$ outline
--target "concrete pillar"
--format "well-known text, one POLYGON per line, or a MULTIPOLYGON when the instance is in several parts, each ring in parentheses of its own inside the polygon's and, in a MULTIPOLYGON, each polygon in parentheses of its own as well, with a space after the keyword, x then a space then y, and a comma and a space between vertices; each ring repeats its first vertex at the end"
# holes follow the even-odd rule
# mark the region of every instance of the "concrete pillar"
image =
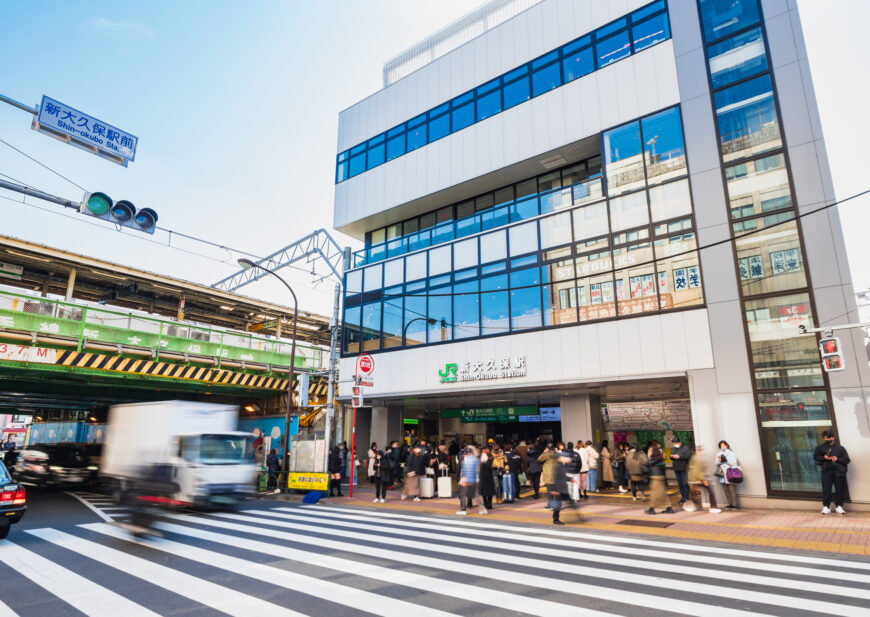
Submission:
POLYGON ((561 418, 562 440, 566 442, 570 441, 575 442, 579 439, 586 441, 594 438, 590 404, 590 398, 588 394, 563 394, 560 401, 561 411, 561 418))
POLYGON ((388 438, 388 411, 387 407, 373 407, 372 410, 370 441, 376 442, 379 449, 383 450, 386 447, 388 438))
POLYGON ((66 291, 65 300, 68 302, 72 301, 73 297, 74 285, 75 285, 77 270, 74 268, 72 268, 69 273, 66 291))

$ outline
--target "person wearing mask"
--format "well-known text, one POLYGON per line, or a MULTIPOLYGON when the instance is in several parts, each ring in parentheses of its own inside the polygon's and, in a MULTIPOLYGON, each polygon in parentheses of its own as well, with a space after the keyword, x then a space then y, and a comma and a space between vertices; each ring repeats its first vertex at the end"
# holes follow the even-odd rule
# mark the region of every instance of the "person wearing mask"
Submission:
POLYGON ((580 498, 579 477, 581 465, 580 456, 576 451, 572 442, 568 442, 564 451, 571 458, 565 469, 567 488, 566 493, 569 499, 573 504, 575 501, 575 493, 578 501, 580 498))
POLYGON ((480 469, 478 483, 478 491, 483 502, 483 506, 481 510, 481 514, 488 514, 493 507, 493 497, 496 493, 496 477, 493 468, 493 456, 491 447, 486 447, 481 451, 480 460, 480 469))
POLYGON ((402 471, 401 464, 404 459, 402 457, 402 447, 397 439, 391 442, 389 454, 391 460, 391 466, 392 482, 393 484, 402 482, 402 471))
POLYGON ((716 473, 725 492, 728 504, 725 508, 727 510, 738 510, 738 504, 735 484, 728 482, 726 473, 728 467, 739 465, 738 459, 735 453, 731 450, 729 444, 723 440, 718 443, 719 450, 716 455, 716 461, 717 469, 716 473))
POLYGON ((406 475, 406 479, 401 498, 402 501, 411 496, 415 502, 421 501, 420 496, 420 478, 425 475, 426 462, 422 453, 422 449, 419 445, 415 445, 408 456, 405 463, 406 475))
POLYGON ((642 501, 646 499, 644 492, 649 470, 649 461, 647 455, 639 448, 637 443, 632 443, 629 450, 626 455, 626 467, 630 478, 632 495, 635 502, 637 501, 637 492, 640 491, 642 501))
POLYGON ((391 483, 391 460, 381 451, 376 451, 374 459, 372 463, 376 494, 373 503, 385 503, 387 486, 391 483))
POLYGON ((528 470, 527 475, 533 490, 533 499, 539 499, 540 483, 543 468, 539 458, 545 449, 545 445, 543 441, 539 440, 527 450, 527 454, 528 470))
POLYGON ((553 484, 553 476, 556 464, 556 452, 553 443, 549 441, 538 459, 542 466, 541 481, 547 492, 547 502, 546 509, 552 509, 553 505, 553 499, 547 487, 553 484))
POLYGON ((612 456, 608 447, 609 443, 607 440, 601 441, 600 454, 602 477, 602 482, 605 489, 612 489, 614 480, 612 461, 612 456))
MULTIPOLYGON (((459 492, 460 509, 455 513, 458 515, 467 515, 467 508, 473 507, 473 503, 476 498, 480 467, 480 460, 474 447, 469 444, 460 454, 459 477, 458 483, 459 487, 459 492)), ((483 507, 481 504, 481 513, 483 513, 483 507)))
POLYGON ((564 501, 569 499, 567 481, 568 483, 567 472, 568 467, 572 464, 571 450, 564 449, 558 452, 556 461, 553 467, 551 482, 547 484, 547 488, 549 499, 552 505, 552 521, 554 525, 564 525, 565 523, 560 520, 561 509, 564 501))
POLYGON ((328 483, 328 495, 333 497, 333 492, 337 487, 337 496, 343 496, 341 490, 341 462, 343 458, 342 452, 340 446, 334 446, 330 452, 327 463, 327 468, 329 476, 328 483))
POLYGON ((674 514, 675 512, 671 505, 667 492, 666 471, 666 465, 663 451, 660 445, 656 440, 651 440, 648 451, 651 501, 650 499, 650 505, 646 512, 648 514, 656 514, 655 508, 663 508, 662 513, 670 514, 674 514))
POLYGON ((280 456, 279 458, 277 448, 272 448, 266 460, 267 471, 268 473, 267 490, 276 493, 281 492, 278 488, 278 480, 281 469, 280 456))
POLYGON ((836 443, 836 439, 832 431, 827 430, 822 433, 823 443, 816 447, 814 454, 814 460, 821 470, 821 476, 823 500, 822 515, 829 515, 832 496, 832 487, 834 490, 834 497, 836 508, 836 512, 842 515, 847 514, 843 507, 846 490, 846 479, 847 467, 850 461, 847 451, 842 445, 836 443))
POLYGON ((376 443, 372 442, 370 447, 367 453, 367 476, 370 483, 373 484, 375 483, 374 467, 374 462, 376 458, 378 452, 376 443))
POLYGON ((588 462, 587 485, 587 492, 597 492, 597 476, 600 456, 593 446, 592 442, 587 440, 586 445, 586 450, 588 462))
POLYGON ((615 446, 612 463, 615 465, 616 475, 616 481, 618 485, 618 489, 620 493, 626 493, 629 491, 625 488, 626 482, 626 469, 625 462, 627 450, 627 446, 626 442, 618 442, 615 446))
POLYGON ((720 513, 721 511, 717 506, 715 495, 711 487, 710 482, 712 482, 712 465, 704 459, 702 446, 698 445, 688 463, 687 480, 690 490, 690 501, 683 505, 684 509, 688 511, 694 511, 702 507, 702 490, 706 490, 708 501, 710 505, 709 512, 714 513, 720 513))
POLYGON ((680 438, 676 436, 672 439, 672 446, 671 455, 673 471, 674 471, 681 495, 679 505, 685 504, 689 499, 688 468, 692 455, 690 448, 682 443, 680 438))
POLYGON ((580 497, 583 499, 588 499, 587 485, 588 479, 589 463, 588 452, 584 443, 582 440, 577 440, 575 451, 577 453, 580 464, 580 470, 578 476, 579 489, 580 497))

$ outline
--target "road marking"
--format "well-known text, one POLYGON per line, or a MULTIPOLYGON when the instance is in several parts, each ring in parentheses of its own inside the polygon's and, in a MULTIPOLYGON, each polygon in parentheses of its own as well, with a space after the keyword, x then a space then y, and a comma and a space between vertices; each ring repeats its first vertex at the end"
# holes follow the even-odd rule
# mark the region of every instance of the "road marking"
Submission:
MULTIPOLYGON (((778 553, 770 553, 745 549, 731 549, 723 547, 708 547, 671 541, 660 541, 620 535, 590 534, 581 530, 565 532, 557 531, 537 524, 529 530, 538 536, 553 536, 568 540, 588 540, 599 542, 634 545, 644 547, 656 547, 669 551, 678 550, 714 552, 718 555, 727 555, 749 559, 771 559, 830 567, 849 568, 870 570, 870 562, 778 553)), ((414 515, 405 515, 362 508, 315 506, 301 506, 301 509, 336 513, 346 511, 358 514, 369 514, 374 517, 396 519, 406 521, 428 521, 436 523, 440 526, 471 528, 490 535, 492 530, 506 530, 516 533, 518 526, 493 523, 414 515)), ((827 577, 839 580, 844 573, 838 570, 827 577)), ((692 536, 692 532, 681 532, 685 535, 702 538, 706 535, 692 536)), ((543 543, 555 543, 549 540, 534 538, 543 543)), ((813 576, 821 576, 815 568, 813 576)))
MULTIPOLYGON (((593 567, 566 563, 551 564, 549 560, 534 564, 535 567, 556 572, 571 572, 580 577, 604 578, 654 587, 661 586, 662 575, 647 575, 610 568, 607 565, 621 565, 631 568, 649 568, 649 560, 627 558, 615 556, 585 555, 581 552, 555 548, 546 550, 548 558, 582 559, 593 561, 593 567)), ((425 550, 470 558, 491 559, 491 552, 477 549, 487 547, 499 551, 510 550, 540 556, 540 547, 526 547, 519 543, 500 542, 460 536, 452 539, 458 543, 465 541, 475 544, 475 550, 451 546, 440 547, 437 542, 448 538, 444 534, 381 528, 353 521, 344 523, 360 530, 368 530, 383 534, 435 540, 437 544, 401 539, 403 548, 425 550)), ((661 567, 669 573, 718 579, 717 585, 680 580, 680 589, 690 593, 717 597, 728 587, 733 589, 732 595, 747 601, 775 605, 788 605, 792 599, 783 595, 740 588, 725 582, 719 570, 669 564, 661 567)), ((866 599, 870 599, 870 590, 775 578, 756 573, 751 574, 729 571, 727 580, 754 585, 764 585, 866 599)), ((370 534, 346 530, 331 530, 315 525, 290 523, 282 520, 271 524, 279 527, 368 541, 373 540, 370 534)), ((856 607, 838 605, 828 602, 797 598, 793 607, 825 613, 831 611, 847 614, 856 607)), ((259 515, 310 521, 306 518, 287 514, 263 512, 259 515)), ((241 514, 217 514, 223 518, 245 519, 241 514)), ((517 534, 514 539, 523 540, 529 537, 517 534)), ((738 563, 738 567, 753 567, 747 563, 738 563)))
MULTIPOLYGON (((294 533, 253 526, 208 519, 198 519, 190 522, 259 535, 316 545, 321 548, 328 548, 382 558, 403 563, 408 562, 409 554, 398 551, 326 539, 321 537, 314 538, 303 533, 294 533)), ((542 588, 612 601, 614 597, 613 590, 595 585, 563 580, 555 580, 547 576, 508 571, 503 567, 491 567, 475 564, 473 569, 474 575, 493 579, 497 581, 542 588)), ((676 612, 707 617, 710 613, 710 606, 699 602, 685 601, 674 598, 669 601, 669 608, 676 612)), ((454 572, 462 565, 460 561, 437 558, 414 554, 413 564, 454 572)), ((661 597, 644 593, 621 590, 618 600, 640 606, 652 606, 661 601, 661 597)), ((537 614, 549 614, 556 609, 549 607, 542 613, 538 612, 542 607, 538 604, 534 611, 517 606, 514 600, 503 600, 497 602, 489 601, 484 602, 495 606, 509 606, 515 610, 537 614)), ((760 613, 721 607, 716 607, 717 614, 732 615, 756 615, 760 613)), ((434 588, 439 589, 444 587, 444 579, 437 579, 434 588)), ((227 514, 226 517, 250 518, 244 516, 227 514)), ((719 597, 722 591, 719 587, 714 597, 719 597)), ((426 550, 441 550, 427 545, 426 550)), ((475 556, 480 557, 480 552, 471 551, 475 556)), ((393 576, 381 580, 397 580, 393 576)), ((173 518, 185 518, 173 514, 173 518)), ((478 586, 478 598, 482 597, 478 586)), ((311 552, 306 559, 311 559, 311 552)))
POLYGON ((151 611, 53 562, 7 540, 0 540, 0 561, 11 567, 41 587, 90 617, 116 617, 120 615, 134 615, 138 617, 159 617, 157 613, 151 611))
POLYGON ((0 599, 0 617, 18 617, 20 616, 16 613, 7 605, 0 599))
MULTIPOLYGON (((30 534, 77 553, 190 599, 213 609, 238 617, 249 617, 253 615, 261 615, 279 617, 303 617, 303 614, 279 606, 165 566, 53 529, 44 528, 25 531, 30 534)), ((124 614, 120 610, 113 615, 124 614)))
POLYGON ((374 614, 408 615, 432 617, 454 617, 451 613, 378 594, 323 580, 310 576, 274 567, 164 539, 137 540, 116 527, 102 523, 80 525, 82 528, 158 550, 235 573, 243 573, 247 576, 275 585, 323 599, 359 610, 369 607, 374 614))
MULTIPOLYGON (((158 521, 155 526, 160 529, 181 535, 186 535, 248 550, 263 553, 376 580, 381 583, 388 583, 426 591, 433 590, 441 594, 491 606, 507 606, 516 611, 542 617, 551 617, 555 614, 589 617, 612 614, 599 611, 516 594, 420 574, 415 572, 378 566, 370 563, 335 557, 259 541, 158 521)), ((179 515, 169 517, 190 523, 203 524, 260 535, 267 535, 272 541, 279 539, 321 545, 320 539, 305 538, 294 534, 214 520, 200 519, 179 515)), ((400 554, 402 563, 406 563, 412 558, 415 565, 424 565, 418 555, 400 554)), ((461 564, 451 561, 446 569, 454 573, 461 564)), ((381 556, 380 549, 371 548, 369 555, 381 556)), ((390 551, 392 561, 396 556, 390 551)))
POLYGON ((69 495, 75 498, 100 517, 103 521, 108 522, 113 522, 114 519, 112 517, 105 514, 98 508, 93 505, 84 498, 75 493, 65 491, 65 494, 69 495))

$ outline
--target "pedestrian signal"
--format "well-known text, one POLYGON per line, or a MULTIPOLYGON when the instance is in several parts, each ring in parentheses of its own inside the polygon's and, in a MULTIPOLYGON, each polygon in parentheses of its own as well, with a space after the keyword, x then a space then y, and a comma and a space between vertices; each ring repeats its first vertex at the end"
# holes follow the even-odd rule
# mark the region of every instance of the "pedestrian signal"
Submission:
POLYGON ((842 352, 840 339, 836 337, 822 338, 819 345, 821 354, 823 369, 827 372, 832 372, 845 370, 845 364, 842 352))
POLYGON ((151 234, 155 233, 158 217, 157 213, 148 207, 137 210, 133 203, 127 200, 121 200, 115 203, 107 194, 100 192, 91 192, 85 194, 79 209, 80 213, 105 220, 151 234))
POLYGON ((352 386, 352 406, 355 408, 359 408, 363 407, 364 399, 361 386, 352 386))

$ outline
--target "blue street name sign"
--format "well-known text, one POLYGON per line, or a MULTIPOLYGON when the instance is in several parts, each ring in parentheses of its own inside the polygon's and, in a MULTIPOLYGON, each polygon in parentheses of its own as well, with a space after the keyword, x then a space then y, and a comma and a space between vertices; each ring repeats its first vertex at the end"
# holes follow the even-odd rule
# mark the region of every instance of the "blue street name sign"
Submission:
POLYGON ((41 125, 54 131, 66 134, 85 145, 89 145, 101 151, 132 162, 135 158, 138 138, 130 134, 67 105, 44 95, 39 110, 37 122, 41 125))

